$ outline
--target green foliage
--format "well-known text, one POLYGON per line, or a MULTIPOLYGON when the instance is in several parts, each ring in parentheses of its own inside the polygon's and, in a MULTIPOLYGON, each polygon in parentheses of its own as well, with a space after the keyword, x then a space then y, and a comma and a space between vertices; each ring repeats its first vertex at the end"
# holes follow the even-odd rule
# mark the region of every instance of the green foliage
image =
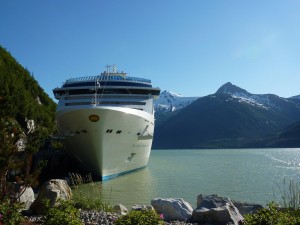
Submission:
POLYGON ((21 205, 17 203, 13 202, 8 198, 6 198, 1 201, 0 202, 0 225, 10 225, 21 224, 22 220, 23 222, 23 218, 21 215, 19 211, 21 207, 21 205))
POLYGON ((13 181, 23 186, 33 186, 37 185, 37 179, 40 172, 42 168, 38 168, 34 171, 30 171, 32 158, 32 153, 38 150, 42 139, 41 139, 38 131, 32 133, 27 135, 27 138, 22 131, 21 127, 19 127, 17 122, 10 118, 2 117, 4 118, 0 118, 0 202, 4 200, 8 196, 10 196, 11 202, 16 202, 18 196, 15 192, 15 189, 10 187, 8 180, 13 181), (24 145, 25 149, 22 151, 18 150, 17 143, 21 140, 26 140, 26 145, 24 145), (35 140, 39 137, 39 141, 35 140))
POLYGON ((159 225, 166 224, 154 210, 136 211, 132 210, 134 211, 130 211, 127 215, 124 215, 118 218, 114 223, 114 225, 130 225, 134 224, 139 225, 159 225))
POLYGON ((83 224, 80 219, 80 214, 79 210, 74 207, 70 202, 66 201, 60 201, 58 205, 54 207, 50 207, 49 201, 44 204, 46 204, 46 208, 45 213, 43 220, 45 225, 81 225, 83 224))
POLYGON ((33 173, 30 172, 32 158, 32 154, 36 152, 41 146, 46 138, 54 132, 55 126, 55 113, 56 105, 43 90, 35 79, 30 74, 28 70, 24 68, 0 45, 0 201, 6 196, 12 196, 7 193, 6 182, 8 177, 12 181, 22 182, 22 185, 32 185, 36 180, 39 171, 38 170, 33 173), (27 126, 27 120, 34 120, 35 129, 29 129, 27 126), (20 149, 20 142, 23 147, 20 149), (14 177, 10 176, 15 173, 14 177))
POLYGON ((0 45, 0 116, 2 117, 15 118, 19 122, 22 127, 25 127, 25 119, 32 119, 44 129, 45 136, 51 134, 55 128, 55 117, 54 119, 56 105, 49 97, 39 85, 37 81, 30 75, 29 71, 25 69, 0 45))
POLYGON ((1 215, 0 224, 20 224, 20 214, 17 212, 21 205, 17 202, 20 193, 10 186, 10 182, 13 182, 24 187, 29 186, 36 186, 37 180, 41 168, 31 171, 32 154, 36 152, 41 146, 46 138, 54 132, 55 128, 55 113, 56 105, 43 90, 35 79, 30 74, 28 70, 24 68, 0 45, 0 213, 1 215), (26 122, 30 120, 34 120, 35 129, 28 128, 26 122))
POLYGON ((300 213, 298 210, 290 209, 285 209, 280 210, 278 206, 274 203, 270 203, 267 208, 265 208, 254 214, 249 214, 245 216, 245 219, 244 224, 247 225, 299 225, 300 223, 300 213))

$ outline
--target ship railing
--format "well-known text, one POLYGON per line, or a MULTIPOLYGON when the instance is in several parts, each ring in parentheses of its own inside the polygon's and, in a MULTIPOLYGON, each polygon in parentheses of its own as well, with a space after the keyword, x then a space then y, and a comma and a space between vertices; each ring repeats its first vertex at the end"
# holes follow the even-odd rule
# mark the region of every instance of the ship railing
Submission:
POLYGON ((122 80, 129 81, 133 81, 147 83, 151 83, 151 80, 142 78, 126 76, 122 76, 106 75, 99 75, 97 76, 89 76, 73 78, 68 79, 65 83, 67 84, 72 83, 87 81, 117 81, 122 80))

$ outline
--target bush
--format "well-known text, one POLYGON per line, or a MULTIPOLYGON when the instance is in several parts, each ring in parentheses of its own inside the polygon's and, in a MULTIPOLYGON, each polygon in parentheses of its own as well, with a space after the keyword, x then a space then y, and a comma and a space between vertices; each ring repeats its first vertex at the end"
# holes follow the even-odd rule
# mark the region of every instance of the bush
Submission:
POLYGON ((299 225, 300 223, 300 213, 298 210, 290 209, 279 209, 278 205, 274 203, 270 203, 267 208, 261 210, 257 213, 253 214, 249 214, 245 216, 245 220, 244 223, 246 225, 299 225))
POLYGON ((134 224, 139 225, 160 225, 165 224, 163 220, 160 217, 154 210, 136 211, 132 210, 134 211, 131 211, 126 215, 119 217, 114 223, 114 225, 130 225, 134 224))
POLYGON ((19 211, 21 207, 21 204, 17 203, 12 203, 10 199, 6 198, 1 202, 0 203, 0 225, 4 224, 7 225, 21 224, 23 218, 22 217, 19 211))
POLYGON ((80 214, 79 210, 74 207, 70 202, 66 201, 59 201, 57 206, 53 207, 50 207, 49 201, 46 202, 46 207, 45 214, 43 218, 45 225, 81 225, 83 224, 80 219, 80 214))

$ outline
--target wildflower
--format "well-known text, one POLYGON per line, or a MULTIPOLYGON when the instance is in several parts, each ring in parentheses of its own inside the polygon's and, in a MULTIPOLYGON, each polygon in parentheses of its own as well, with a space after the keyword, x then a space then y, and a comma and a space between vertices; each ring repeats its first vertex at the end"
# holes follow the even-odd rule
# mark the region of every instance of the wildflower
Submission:
POLYGON ((160 219, 164 220, 164 215, 163 214, 159 214, 160 218, 160 219))

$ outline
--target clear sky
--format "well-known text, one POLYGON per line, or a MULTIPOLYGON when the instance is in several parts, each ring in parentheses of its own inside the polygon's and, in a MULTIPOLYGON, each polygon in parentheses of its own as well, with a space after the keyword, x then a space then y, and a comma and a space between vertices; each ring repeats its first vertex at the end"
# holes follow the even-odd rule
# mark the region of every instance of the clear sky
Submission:
POLYGON ((103 0, 0 0, 0 44, 4 47, 25 67, 29 70, 48 94, 53 98, 52 89, 61 85, 67 78, 91 75, 96 75, 105 70, 106 64, 116 64, 119 70, 125 70, 129 75, 151 79, 155 86, 187 96, 203 96, 214 93, 226 82, 230 82, 252 93, 260 94, 273 93, 283 97, 289 97, 300 94, 300 0, 294 0, 103 0))

